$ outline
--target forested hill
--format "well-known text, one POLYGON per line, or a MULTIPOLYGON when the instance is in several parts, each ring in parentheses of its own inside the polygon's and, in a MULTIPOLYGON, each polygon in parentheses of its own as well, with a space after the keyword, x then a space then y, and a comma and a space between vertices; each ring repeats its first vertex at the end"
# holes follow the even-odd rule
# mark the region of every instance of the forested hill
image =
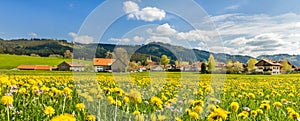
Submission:
MULTIPOLYGON (((130 59, 135 61, 139 61, 143 62, 148 56, 149 58, 150 54, 153 61, 159 61, 160 57, 164 54, 171 58, 171 63, 174 63, 175 60, 189 61, 193 60, 194 61, 206 61, 210 54, 214 55, 216 60, 220 62, 226 62, 227 60, 238 61, 246 63, 250 56, 233 55, 216 53, 211 53, 207 51, 195 49, 188 49, 180 46, 176 46, 168 44, 160 43, 150 43, 146 45, 118 45, 118 47, 124 48, 129 51, 132 55, 130 59)), ((53 56, 64 56, 65 51, 68 50, 73 51, 74 44, 66 41, 66 40, 39 39, 24 39, 8 40, 4 40, 0 39, 0 53, 4 54, 27 55, 35 55, 44 57, 53 56)), ((111 44, 77 44, 76 48, 79 48, 86 51, 80 51, 80 54, 83 58, 90 59, 94 57, 105 57, 108 51, 112 52, 117 45, 111 44), (88 53, 93 49, 95 49, 91 47, 98 47, 95 56, 88 53)), ((289 57, 286 59, 292 59, 292 64, 300 65, 300 56, 291 56, 294 58, 290 58, 290 55, 282 55, 280 56, 276 55, 272 56, 271 54, 267 56, 259 56, 258 59, 260 59, 263 57, 267 59, 278 60, 282 59, 284 57, 289 57)))

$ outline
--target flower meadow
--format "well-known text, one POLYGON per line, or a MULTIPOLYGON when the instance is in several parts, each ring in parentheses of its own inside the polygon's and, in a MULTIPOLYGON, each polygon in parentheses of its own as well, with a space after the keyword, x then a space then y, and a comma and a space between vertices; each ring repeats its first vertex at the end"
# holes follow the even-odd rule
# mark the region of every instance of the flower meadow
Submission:
POLYGON ((23 74, 19 73, 15 74, 4 74, 0 75, 1 92, 0 117, 1 120, 14 121, 35 120, 48 121, 103 121, 113 120, 120 121, 126 120, 135 121, 224 121, 276 121, 280 120, 293 121, 300 121, 300 109, 299 105, 300 87, 300 74, 295 74, 270 76, 272 75, 227 75, 188 73, 160 73, 106 74, 48 74, 23 74))

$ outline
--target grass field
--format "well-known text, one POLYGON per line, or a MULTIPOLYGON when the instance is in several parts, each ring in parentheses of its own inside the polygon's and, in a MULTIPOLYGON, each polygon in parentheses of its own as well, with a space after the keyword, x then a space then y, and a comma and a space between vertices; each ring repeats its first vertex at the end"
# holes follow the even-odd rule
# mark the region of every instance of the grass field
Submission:
POLYGON ((300 74, 278 75, 217 75, 190 73, 165 73, 161 72, 151 73, 90 73, 86 72, 82 73, 78 73, 55 71, 17 71, 5 70, 0 77, 1 94, 0 107, 0 115, 2 120, 43 120, 60 121, 64 119, 69 119, 69 121, 93 121, 97 120, 114 121, 132 120, 141 121, 160 121, 164 120, 173 121, 215 121, 225 120, 232 121, 276 121, 282 120, 291 121, 299 120, 300 103, 300 74))
MULTIPOLYGON (((64 61, 71 62, 72 62, 72 59, 59 58, 45 57, 38 57, 24 56, 16 55, 0 54, 0 69, 11 69, 15 68, 20 65, 22 64, 31 65, 45 65, 56 66, 62 62, 64 61)), ((88 63, 92 63, 90 62, 85 62, 88 63)))

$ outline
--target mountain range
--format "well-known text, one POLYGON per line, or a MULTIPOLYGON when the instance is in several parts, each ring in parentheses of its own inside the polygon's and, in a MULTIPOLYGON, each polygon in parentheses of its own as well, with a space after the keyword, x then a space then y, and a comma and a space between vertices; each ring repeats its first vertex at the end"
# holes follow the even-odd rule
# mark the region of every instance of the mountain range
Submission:
MULTIPOLYGON (((75 51, 74 58, 80 58, 91 59, 95 57, 106 57, 108 52, 113 52, 115 48, 124 48, 129 55, 130 60, 135 61, 139 61, 143 63, 146 59, 150 57, 154 61, 159 61, 162 54, 166 54, 171 60, 170 64, 175 62, 175 60, 186 61, 207 61, 210 54, 213 54, 215 58, 218 62, 226 62, 227 60, 238 61, 243 63, 247 63, 248 59, 255 57, 240 55, 233 55, 222 53, 213 53, 208 51, 195 49, 190 49, 183 47, 164 43, 154 42, 143 45, 126 45, 104 44, 87 44, 71 43, 65 40, 41 39, 34 38, 32 39, 22 39, 6 40, 0 39, 0 53, 5 54, 26 55, 30 55, 35 54, 44 57, 52 56, 54 55, 63 57, 66 50, 75 51), (96 54, 90 54, 94 52, 96 54)), ((255 58, 258 59, 267 59, 279 61, 285 58, 295 65, 300 67, 300 55, 277 54, 275 55, 261 55, 255 58)))

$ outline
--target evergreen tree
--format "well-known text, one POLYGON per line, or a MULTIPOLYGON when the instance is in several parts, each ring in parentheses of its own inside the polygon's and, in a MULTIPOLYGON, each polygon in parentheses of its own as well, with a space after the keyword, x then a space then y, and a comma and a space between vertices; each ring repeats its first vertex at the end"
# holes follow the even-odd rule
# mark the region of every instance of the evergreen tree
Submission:
POLYGON ((216 62, 213 55, 211 53, 208 59, 208 71, 211 72, 215 71, 216 62))
POLYGON ((282 63, 282 67, 283 73, 289 73, 290 72, 292 68, 290 64, 289 64, 287 59, 285 57, 282 63))

